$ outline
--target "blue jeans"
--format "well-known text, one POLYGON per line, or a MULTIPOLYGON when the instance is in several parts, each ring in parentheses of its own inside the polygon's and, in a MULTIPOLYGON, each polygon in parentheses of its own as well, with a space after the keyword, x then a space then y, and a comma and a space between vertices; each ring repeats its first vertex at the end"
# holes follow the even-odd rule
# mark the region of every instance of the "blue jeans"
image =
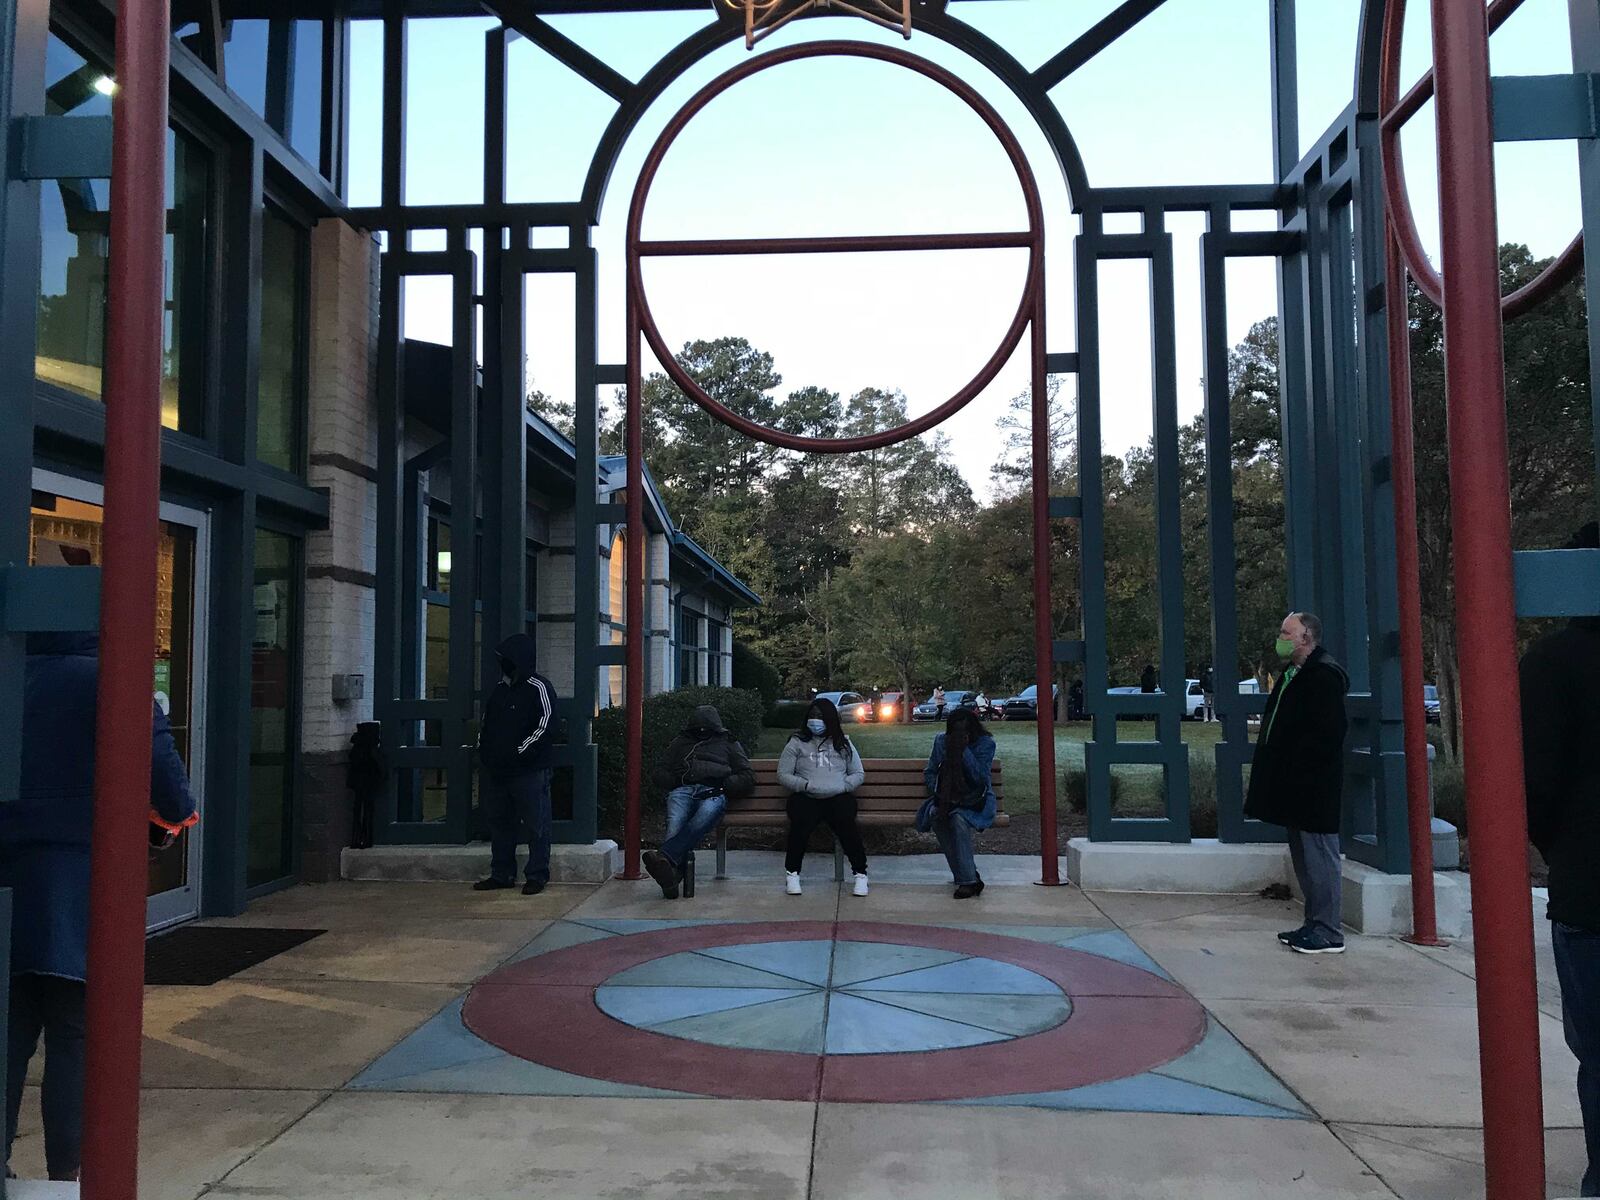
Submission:
POLYGON ((548 882, 550 873, 551 818, 550 769, 537 769, 503 777, 485 771, 480 778, 481 798, 491 835, 491 877, 501 881, 514 881, 517 873, 516 848, 525 839, 530 847, 525 876, 531 882, 548 882))
POLYGON ((28 1066, 43 1032, 45 1053, 41 1100, 48 1174, 55 1180, 71 1179, 80 1167, 84 1078, 85 983, 54 976, 27 973, 12 976, 8 1025, 6 1162, 16 1133, 28 1066))
POLYGON ((667 836, 660 850, 676 867, 682 868, 689 854, 717 825, 726 809, 727 797, 723 791, 704 785, 685 785, 671 790, 666 797, 667 819, 667 836))
POLYGON ((1552 926, 1555 958, 1562 997, 1566 1041, 1579 1063, 1577 1087, 1583 1121, 1588 1163, 1579 1194, 1584 1197, 1600 1197, 1600 932, 1557 923, 1552 926))
POLYGON ((956 884, 972 884, 978 879, 973 850, 973 828, 959 810, 952 810, 947 817, 935 817, 933 828, 939 845, 949 864, 956 884))

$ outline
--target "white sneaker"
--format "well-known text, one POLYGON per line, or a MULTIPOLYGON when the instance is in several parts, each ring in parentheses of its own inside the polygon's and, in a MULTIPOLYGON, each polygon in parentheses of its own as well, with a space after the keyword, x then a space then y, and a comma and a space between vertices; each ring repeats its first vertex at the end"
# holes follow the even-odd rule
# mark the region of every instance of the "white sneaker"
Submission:
POLYGON ((800 876, 798 872, 786 872, 785 890, 788 895, 798 895, 802 894, 800 876))
POLYGON ((853 895, 859 897, 867 896, 869 892, 869 879, 867 874, 863 873, 855 873, 854 878, 853 895))

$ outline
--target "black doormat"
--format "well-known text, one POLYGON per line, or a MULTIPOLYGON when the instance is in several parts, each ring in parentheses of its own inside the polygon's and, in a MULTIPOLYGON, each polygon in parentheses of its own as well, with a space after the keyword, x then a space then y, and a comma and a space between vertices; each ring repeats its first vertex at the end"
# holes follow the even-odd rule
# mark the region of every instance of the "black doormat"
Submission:
POLYGON ((209 986, 321 935, 326 930, 241 927, 205 927, 189 926, 146 941, 145 978, 148 985, 209 986))

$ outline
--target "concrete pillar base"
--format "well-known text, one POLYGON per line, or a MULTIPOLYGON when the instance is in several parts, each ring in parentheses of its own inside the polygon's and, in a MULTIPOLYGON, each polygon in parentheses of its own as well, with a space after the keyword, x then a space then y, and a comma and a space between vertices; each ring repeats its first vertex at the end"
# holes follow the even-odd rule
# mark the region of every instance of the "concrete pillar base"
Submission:
MULTIPOLYGON (((1388 874, 1346 858, 1343 863, 1342 909, 1344 925, 1359 933, 1382 936, 1409 936, 1413 930, 1411 902, 1411 875, 1388 874)), ((1436 923, 1439 936, 1447 941, 1463 936, 1470 914, 1470 888, 1467 875, 1435 872, 1434 878, 1436 923)), ((1288 882, 1297 899, 1303 898, 1291 870, 1288 882)))
MULTIPOLYGON (((471 882, 488 876, 490 864, 490 847, 484 843, 465 845, 378 846, 366 849, 344 849, 342 857, 342 876, 347 881, 398 881, 471 882)), ((551 883, 600 884, 621 869, 621 855, 616 842, 602 839, 587 845, 554 845, 551 857, 551 883)))
POLYGON ((1281 845, 1224 844, 1215 839, 1197 839, 1189 843, 1094 843, 1082 837, 1070 840, 1067 858, 1068 879, 1085 890, 1190 893, 1253 893, 1271 885, 1286 883, 1290 872, 1287 848, 1281 845))

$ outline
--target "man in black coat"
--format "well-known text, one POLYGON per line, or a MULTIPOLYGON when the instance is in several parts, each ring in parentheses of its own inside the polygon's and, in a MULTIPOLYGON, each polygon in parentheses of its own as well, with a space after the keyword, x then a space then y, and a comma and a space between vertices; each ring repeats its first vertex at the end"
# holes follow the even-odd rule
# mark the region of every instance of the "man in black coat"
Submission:
POLYGON ((1267 703, 1251 767, 1245 815, 1286 828, 1294 871, 1305 899, 1305 921, 1300 929, 1278 934, 1281 943, 1306 955, 1343 953, 1340 829, 1344 770, 1343 749, 1347 728, 1345 700, 1349 684, 1345 670, 1321 647, 1322 623, 1314 614, 1297 611, 1284 619, 1275 648, 1287 665, 1267 703))
MULTIPOLYGON (((1579 1195, 1600 1197, 1600 736, 1600 694, 1595 685, 1600 676, 1600 616, 1573 619, 1566 628, 1537 640, 1522 658, 1520 677, 1525 783, 1530 837, 1549 867, 1548 905, 1567 1041, 1579 1063, 1578 1090, 1589 1160, 1579 1195)), ((1568 543, 1568 549, 1600 549, 1600 527, 1591 522, 1568 543)))
POLYGON ((503 676, 486 696, 478 743, 481 760, 480 794, 490 829, 492 851, 490 876, 473 884, 474 890, 485 891, 516 886, 516 850, 525 829, 529 850, 523 895, 537 895, 548 884, 551 840, 550 755, 558 725, 555 712, 557 697, 551 682, 535 671, 536 646, 532 637, 521 632, 506 639, 496 649, 503 676))

